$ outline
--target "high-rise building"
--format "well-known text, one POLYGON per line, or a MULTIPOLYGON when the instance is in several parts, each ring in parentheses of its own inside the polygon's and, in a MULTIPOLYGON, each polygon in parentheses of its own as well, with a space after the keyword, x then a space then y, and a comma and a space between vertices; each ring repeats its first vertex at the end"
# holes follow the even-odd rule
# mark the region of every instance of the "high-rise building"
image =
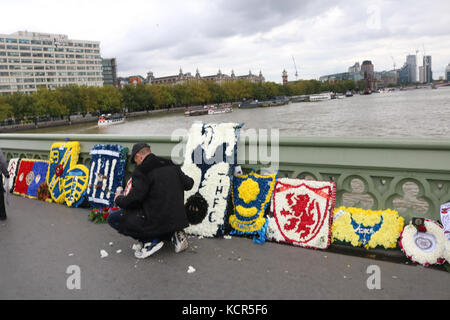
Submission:
POLYGON ((445 80, 450 81, 450 63, 449 63, 445 70, 445 80))
POLYGON ((111 85, 116 86, 117 84, 117 72, 116 61, 115 57, 110 59, 102 59, 102 67, 103 81, 104 85, 111 85))
POLYGON ((423 66, 419 66, 419 82, 421 83, 425 83, 425 75, 424 68, 423 66))
POLYGON ((430 83, 433 81, 432 70, 432 57, 430 56, 424 56, 423 59, 424 77, 424 83, 430 83))
POLYGON ((364 76, 364 80, 366 81, 368 88, 372 89, 370 90, 375 90, 376 88, 376 80, 374 76, 374 66, 371 61, 363 61, 362 65, 361 66, 361 72, 362 72, 364 76))
POLYGON ((38 87, 54 88, 60 86, 75 84, 93 86, 103 86, 102 61, 100 54, 100 42, 84 40, 70 40, 67 35, 19 31, 8 35, 0 34, 0 93, 11 93, 17 91, 28 93, 36 91, 38 87))
POLYGON ((348 72, 351 73, 360 72, 361 70, 361 68, 359 62, 356 62, 354 65, 348 68, 348 72))
POLYGON ((401 69, 399 71, 399 84, 404 85, 411 83, 411 77, 410 72, 411 70, 408 64, 406 62, 401 69))
POLYGON ((409 79, 408 83, 412 83, 417 82, 417 59, 416 55, 408 55, 406 59, 406 64, 408 65, 409 71, 409 79))

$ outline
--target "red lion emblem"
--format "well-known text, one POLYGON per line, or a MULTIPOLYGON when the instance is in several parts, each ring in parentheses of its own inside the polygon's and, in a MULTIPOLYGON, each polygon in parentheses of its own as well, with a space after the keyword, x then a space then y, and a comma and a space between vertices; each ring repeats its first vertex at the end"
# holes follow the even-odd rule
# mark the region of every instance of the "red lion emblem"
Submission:
POLYGON ((319 207, 314 198, 311 202, 309 195, 305 194, 296 196, 293 192, 286 195, 287 202, 290 208, 294 213, 286 210, 281 210, 280 214, 286 217, 291 216, 293 217, 287 220, 290 223, 287 223, 283 226, 286 231, 290 231, 296 228, 295 232, 299 234, 301 238, 307 237, 311 232, 315 224, 313 217, 312 211, 316 205, 316 208, 318 213, 320 212, 319 207))

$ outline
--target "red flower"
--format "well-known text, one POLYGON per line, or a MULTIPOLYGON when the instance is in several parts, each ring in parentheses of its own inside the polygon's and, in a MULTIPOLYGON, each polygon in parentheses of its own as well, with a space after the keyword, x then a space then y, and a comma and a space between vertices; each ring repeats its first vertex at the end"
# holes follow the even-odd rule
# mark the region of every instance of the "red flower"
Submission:
POLYGON ((99 211, 99 209, 94 209, 93 211, 94 213, 98 213, 99 211))
POLYGON ((62 164, 58 164, 55 169, 55 175, 58 177, 62 175, 64 170, 64 168, 62 164))
POLYGON ((119 210, 119 207, 116 206, 111 208, 112 211, 116 211, 119 210))
POLYGON ((418 231, 423 233, 427 232, 427 230, 425 226, 423 225, 419 225, 418 227, 418 231))
POLYGON ((104 219, 106 220, 108 218, 109 214, 109 212, 107 212, 103 214, 104 219))

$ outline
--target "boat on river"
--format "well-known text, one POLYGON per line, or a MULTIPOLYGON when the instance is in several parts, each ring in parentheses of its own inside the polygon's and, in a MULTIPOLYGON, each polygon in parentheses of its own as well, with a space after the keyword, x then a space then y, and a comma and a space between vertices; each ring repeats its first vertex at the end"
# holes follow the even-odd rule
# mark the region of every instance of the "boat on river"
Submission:
POLYGON ((323 93, 321 94, 315 94, 310 96, 310 102, 317 102, 322 101, 331 100, 332 98, 330 93, 323 93))
POLYGON ((198 107, 187 107, 185 110, 185 116, 194 116, 207 115, 209 111, 207 106, 202 106, 198 107))
POLYGON ((289 103, 289 98, 288 98, 284 96, 278 96, 280 97, 276 97, 267 101, 261 101, 262 107, 270 107, 281 106, 285 105, 289 103))
POLYGON ((104 127, 115 124, 123 123, 125 120, 125 116, 121 114, 116 115, 106 114, 108 115, 103 114, 99 117, 98 122, 98 127, 104 127))
POLYGON ((212 105, 208 107, 208 115, 221 114, 225 113, 229 113, 233 111, 232 106, 231 104, 225 104, 221 105, 212 105))
POLYGON ((301 95, 299 96, 295 96, 291 97, 291 100, 289 100, 293 103, 305 102, 309 102, 309 95, 301 95))
POLYGON ((257 100, 246 100, 238 106, 238 108, 243 109, 245 109, 258 108, 263 106, 263 104, 257 100))

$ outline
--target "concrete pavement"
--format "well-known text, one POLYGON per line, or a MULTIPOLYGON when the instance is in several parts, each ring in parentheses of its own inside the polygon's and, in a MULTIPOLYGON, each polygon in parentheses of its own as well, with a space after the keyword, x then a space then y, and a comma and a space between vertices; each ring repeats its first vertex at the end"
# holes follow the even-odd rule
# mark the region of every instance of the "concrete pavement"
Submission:
POLYGON ((88 220, 89 209, 72 209, 63 205, 46 203, 12 195, 7 220, 0 223, 0 299, 182 299, 197 300, 246 299, 251 300, 270 299, 450 299, 450 274, 444 271, 348 255, 327 251, 318 251, 271 243, 256 245, 251 240, 235 237, 231 239, 206 239, 190 238, 190 248, 183 253, 175 254, 172 245, 168 243, 153 256, 145 260, 136 259, 131 248, 135 240, 120 235, 107 225, 94 224, 88 220), (378 266, 381 273, 380 289, 369 290, 366 283, 373 273, 367 274, 368 268, 373 265, 378 266), (69 266, 76 266, 80 276, 80 289, 69 289, 76 273, 69 266), (106 250, 109 256, 100 258, 100 250, 106 250), (188 266, 194 267, 196 271, 187 274, 188 266))

